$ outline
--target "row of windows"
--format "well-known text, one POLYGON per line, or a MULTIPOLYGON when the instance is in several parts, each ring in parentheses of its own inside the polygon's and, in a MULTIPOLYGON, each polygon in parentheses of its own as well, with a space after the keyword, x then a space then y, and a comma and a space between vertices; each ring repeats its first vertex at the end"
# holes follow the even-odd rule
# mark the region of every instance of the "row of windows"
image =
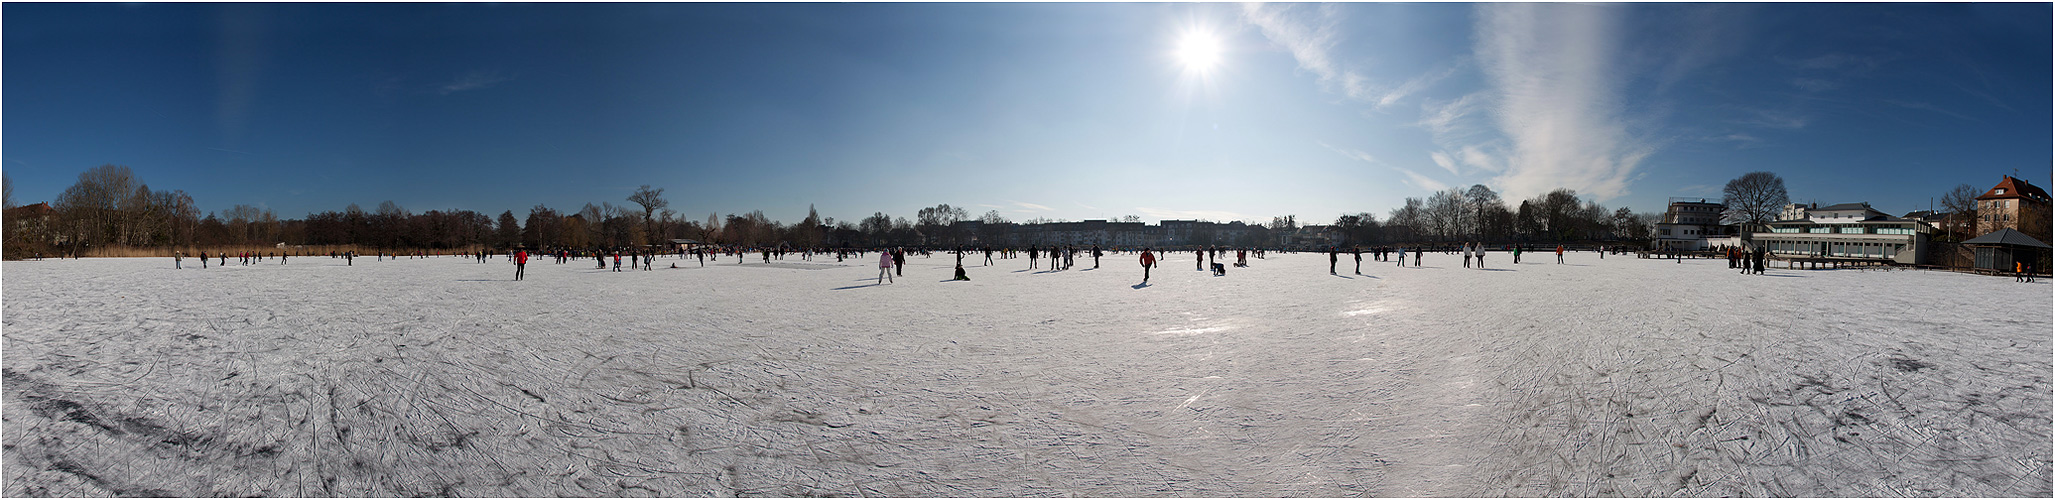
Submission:
POLYGON ((1774 253, 1838 257, 1869 258, 1889 258, 1904 250, 1906 245, 1898 244, 1855 242, 1808 242, 1770 241, 1769 248, 1774 253))
POLYGON ((1804 228, 1792 227, 1771 227, 1771 233, 1802 233, 1825 234, 1835 233, 1848 234, 1896 234, 1901 235, 1914 234, 1914 229, 1910 228, 1891 227, 1869 228, 1857 226, 1853 227, 1808 227, 1804 228))

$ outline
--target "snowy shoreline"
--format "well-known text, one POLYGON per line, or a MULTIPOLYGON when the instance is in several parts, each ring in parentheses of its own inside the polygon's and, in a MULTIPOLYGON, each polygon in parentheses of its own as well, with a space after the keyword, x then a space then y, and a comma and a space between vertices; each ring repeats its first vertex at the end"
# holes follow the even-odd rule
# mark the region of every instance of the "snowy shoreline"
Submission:
POLYGON ((877 496, 2050 496, 2050 334, 2055 299, 2047 285, 1947 272, 1771 269, 1766 276, 1740 276, 1716 260, 1659 261, 1571 252, 1565 265, 1493 254, 1491 270, 1463 269, 1460 257, 1430 254, 1422 268, 1365 260, 1359 277, 1346 254, 1331 277, 1322 254, 1273 255, 1219 277, 1193 270, 1190 254, 1172 254, 1144 288, 1133 255, 1108 255, 1095 271, 1088 256, 1069 271, 1026 270, 1026 259, 964 258, 972 282, 948 282, 954 256, 909 259, 904 275, 883 286, 863 259, 759 262, 657 260, 655 271, 607 273, 586 262, 530 262, 527 281, 511 282, 512 264, 449 257, 344 263, 323 257, 175 271, 165 258, 7 262, 4 266, 5 492, 13 496, 413 496, 877 496))

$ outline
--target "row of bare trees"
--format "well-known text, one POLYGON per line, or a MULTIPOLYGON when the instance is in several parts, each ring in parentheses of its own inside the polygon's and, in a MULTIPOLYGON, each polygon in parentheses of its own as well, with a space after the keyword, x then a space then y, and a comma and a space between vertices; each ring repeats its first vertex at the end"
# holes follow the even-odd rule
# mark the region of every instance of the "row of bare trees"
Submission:
POLYGON ((1573 190, 1557 189, 1509 206, 1494 190, 1482 184, 1436 192, 1424 198, 1408 197, 1402 206, 1392 209, 1381 222, 1371 213, 1343 214, 1334 221, 1334 230, 1342 235, 1347 245, 1426 241, 1569 241, 1592 240, 1647 240, 1652 225, 1660 216, 1656 214, 1638 214, 1629 208, 1610 209, 1594 201, 1581 200, 1573 190))

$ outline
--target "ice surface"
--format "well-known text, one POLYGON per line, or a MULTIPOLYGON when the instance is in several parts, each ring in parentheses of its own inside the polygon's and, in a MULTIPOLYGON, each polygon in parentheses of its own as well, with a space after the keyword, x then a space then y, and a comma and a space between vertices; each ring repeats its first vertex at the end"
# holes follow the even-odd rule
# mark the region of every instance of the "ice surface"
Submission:
POLYGON ((526 281, 511 282, 512 264, 454 258, 340 261, 316 256, 256 265, 174 270, 169 259, 8 262, 4 267, 4 493, 11 496, 412 496, 883 496, 2050 496, 2051 288, 1995 277, 1920 271, 1772 271, 1766 276, 1740 276, 1718 261, 1641 260, 1581 253, 1514 266, 1495 252, 1491 271, 1462 268, 1459 256, 1429 254, 1425 268, 1364 261, 1364 275, 1328 275, 1325 255, 1274 255, 1221 277, 1194 270, 1186 253, 1172 255, 1145 288, 1134 255, 1107 256, 1104 269, 1027 272, 1025 259, 965 259, 972 282, 951 282, 953 257, 913 258, 896 284, 875 285, 875 258, 762 266, 661 259, 653 272, 597 272, 588 261, 531 263, 526 281))

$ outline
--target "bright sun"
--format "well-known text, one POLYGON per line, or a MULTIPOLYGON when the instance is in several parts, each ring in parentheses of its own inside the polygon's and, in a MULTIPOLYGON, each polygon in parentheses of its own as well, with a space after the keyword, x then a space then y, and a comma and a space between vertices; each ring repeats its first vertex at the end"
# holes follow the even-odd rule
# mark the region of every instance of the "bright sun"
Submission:
POLYGON ((1178 48, 1177 58, 1187 69, 1195 71, 1206 71, 1219 63, 1221 58, 1221 48, 1219 40, 1210 34, 1199 32, 1193 32, 1185 35, 1178 48))

